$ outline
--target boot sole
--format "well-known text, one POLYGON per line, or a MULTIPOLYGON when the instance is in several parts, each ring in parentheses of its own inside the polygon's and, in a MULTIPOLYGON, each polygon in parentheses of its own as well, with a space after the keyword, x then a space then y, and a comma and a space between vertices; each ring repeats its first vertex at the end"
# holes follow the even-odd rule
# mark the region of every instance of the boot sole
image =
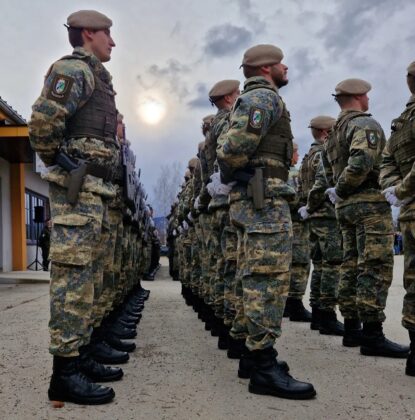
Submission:
POLYGON ((360 342, 350 341, 346 341, 343 339, 342 345, 346 347, 359 347, 361 345, 360 342))
POLYGON ((49 400, 53 402, 69 402, 82 405, 98 405, 105 404, 110 402, 114 399, 115 395, 114 391, 110 394, 106 396, 102 397, 94 397, 84 398, 64 393, 65 394, 60 394, 49 389, 48 394, 49 400))
POLYGON ((123 376, 123 372, 120 372, 120 373, 104 377, 97 377, 86 374, 85 375, 93 382, 97 383, 106 382, 110 382, 117 381, 121 380, 123 376))
POLYGON ((248 389, 250 393, 261 395, 270 395, 278 397, 287 399, 300 400, 311 399, 316 396, 316 392, 317 391, 313 390, 307 393, 299 394, 295 394, 287 393, 275 390, 270 390, 270 389, 255 385, 252 385, 250 382, 248 389))
POLYGON ((332 331, 325 330, 321 330, 321 328, 319 331, 321 335, 329 335, 343 337, 343 333, 336 333, 332 331))
POLYGON ((310 325, 310 329, 313 330, 317 331, 321 328, 320 327, 319 325, 316 325, 312 323, 310 325))
POLYGON ((298 322, 311 323, 311 319, 298 318, 294 318, 290 317, 289 320, 292 322, 298 322))
POLYGON ((406 375, 410 376, 415 377, 415 371, 414 369, 410 369, 406 368, 405 373, 406 375))
POLYGON ((390 358, 402 359, 406 359, 408 356, 409 352, 403 353, 385 353, 379 352, 363 346, 360 347, 360 352, 362 355, 369 356, 385 357, 390 358))

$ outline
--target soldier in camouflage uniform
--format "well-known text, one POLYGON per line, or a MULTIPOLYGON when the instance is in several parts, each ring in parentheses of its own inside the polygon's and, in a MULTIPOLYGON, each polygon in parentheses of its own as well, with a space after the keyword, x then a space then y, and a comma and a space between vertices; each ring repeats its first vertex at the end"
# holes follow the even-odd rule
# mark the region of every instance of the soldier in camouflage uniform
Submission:
POLYGON ((303 299, 307 286, 310 269, 310 257, 308 224, 301 219, 298 213, 298 209, 303 203, 304 197, 300 193, 299 172, 295 167, 298 161, 298 145, 293 141, 293 156, 290 169, 288 183, 296 192, 296 199, 289 203, 293 229, 292 266, 289 292, 284 311, 284 316, 288 316, 291 321, 306 322, 311 322, 311 313, 303 306, 303 299))
POLYGON ((415 264, 414 260, 415 256, 415 184, 414 179, 415 145, 415 125, 414 121, 415 109, 415 61, 407 67, 407 82, 411 95, 405 109, 401 115, 392 122, 392 134, 384 149, 380 175, 380 186, 385 189, 383 193, 390 204, 401 208, 399 222, 403 238, 404 262, 404 285, 406 292, 404 299, 402 324, 409 332, 410 342, 410 353, 407 360, 406 369, 406 375, 415 376, 415 274, 414 270, 415 264))
POLYGON ((79 11, 69 16, 67 20, 69 39, 74 49, 73 54, 62 58, 53 64, 46 75, 44 87, 40 96, 33 106, 33 112, 29 125, 31 146, 50 169, 45 177, 50 183, 50 200, 53 225, 51 236, 51 317, 49 325, 51 336, 50 352, 54 355, 53 371, 49 391, 49 399, 86 404, 99 404, 108 402, 114 398, 114 389, 96 384, 89 378, 99 381, 120 379, 123 373, 120 368, 107 368, 95 362, 88 353, 87 348, 97 316, 96 310, 102 288, 103 262, 105 255, 105 239, 109 236, 107 209, 108 200, 117 194, 112 181, 112 168, 117 164, 119 157, 119 146, 116 140, 116 109, 110 75, 102 63, 110 60, 111 50, 115 45, 110 34, 111 20, 96 11, 79 11), (86 173, 81 183, 79 191, 72 192, 70 199, 68 187, 74 188, 74 181, 69 174, 71 167, 79 167, 85 160, 86 173), (58 155, 62 158, 60 165, 57 159, 58 155))
POLYGON ((350 345, 353 340, 359 345, 361 353, 365 355, 405 358, 408 354, 408 347, 393 343, 385 338, 382 327, 385 317, 384 311, 389 288, 392 280, 393 258, 393 231, 390 207, 380 192, 378 180, 381 154, 385 145, 385 136, 379 123, 368 114, 368 98, 367 93, 371 88, 369 83, 360 79, 347 79, 337 84, 335 98, 342 110, 326 143, 327 158, 330 168, 325 172, 332 171, 334 187, 327 189, 328 198, 335 204, 337 218, 343 235, 343 259, 338 299, 340 309, 345 321, 345 337, 350 345), (363 324, 363 331, 359 330, 361 320, 363 324))
POLYGON ((228 349, 228 337, 229 329, 224 323, 224 294, 225 286, 224 281, 225 271, 225 258, 226 246, 222 247, 222 236, 225 231, 225 227, 229 223, 229 213, 228 196, 215 188, 214 177, 219 178, 216 156, 217 141, 219 136, 222 131, 227 129, 229 113, 236 99, 240 95, 239 86, 240 82, 236 80, 221 80, 212 87, 209 93, 209 98, 212 104, 216 106, 218 110, 211 123, 209 133, 206 137, 205 144, 205 150, 207 158, 207 168, 210 181, 207 187, 211 199, 208 206, 208 209, 211 215, 211 233, 207 251, 209 255, 210 262, 209 266, 210 288, 212 297, 209 303, 209 321, 211 324, 211 332, 212 336, 219 336, 218 341, 218 349, 228 349))
POLYGON ((287 183, 293 148, 289 113, 277 90, 288 83, 286 66, 282 64, 283 52, 273 45, 259 45, 248 49, 245 53, 242 64, 245 77, 244 90, 234 105, 230 116, 229 129, 222 133, 218 142, 217 156, 221 172, 222 188, 230 190, 230 219, 236 228, 238 237, 238 244, 236 289, 243 291, 243 299, 238 307, 231 333, 234 339, 245 340, 247 351, 240 361, 240 377, 250 377, 249 391, 253 393, 275 395, 283 398, 302 399, 312 398, 316 393, 311 384, 298 381, 287 374, 288 366, 276 360, 276 352, 273 347, 276 339, 281 333, 281 324, 285 302, 289 290, 292 241, 292 226, 288 201, 294 200, 295 192, 287 183))
POLYGON ((322 334, 343 335, 344 331, 342 324, 338 322, 335 310, 337 302, 337 295, 339 279, 340 265, 342 261, 342 246, 341 233, 336 220, 334 207, 325 194, 325 190, 331 186, 327 184, 324 174, 315 177, 321 161, 321 155, 324 151, 324 143, 328 137, 329 131, 333 126, 336 120, 328 116, 317 116, 310 121, 310 127, 314 140, 307 154, 303 160, 300 170, 301 186, 307 205, 299 209, 300 214, 309 223, 310 238, 314 268, 311 281, 310 302, 312 309, 312 318, 311 329, 318 329, 322 334))

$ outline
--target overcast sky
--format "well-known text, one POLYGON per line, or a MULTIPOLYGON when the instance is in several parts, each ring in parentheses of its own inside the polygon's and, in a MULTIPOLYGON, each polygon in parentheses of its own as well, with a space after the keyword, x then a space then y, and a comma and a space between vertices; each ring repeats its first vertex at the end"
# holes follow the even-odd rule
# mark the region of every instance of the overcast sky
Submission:
POLYGON ((213 84, 222 79, 234 78, 243 82, 243 75, 239 67, 244 51, 257 43, 273 43, 284 51, 290 83, 280 91, 291 113, 294 134, 302 155, 306 152, 311 141, 308 126, 310 119, 319 114, 338 115, 338 108, 331 95, 336 84, 345 78, 356 77, 368 80, 374 86, 370 94, 370 112, 382 125, 388 137, 390 130, 390 121, 400 113, 409 95, 405 78, 407 65, 415 59, 415 34, 414 30, 415 2, 410 0, 217 0, 196 1, 184 0, 97 0, 93 1, 33 0, 1 1, 2 23, 0 29, 1 72, 0 83, 0 96, 15 108, 24 118, 29 119, 32 105, 42 89, 43 77, 51 63, 71 51, 64 25, 69 14, 80 9, 97 9, 113 19, 112 35, 116 43, 111 60, 106 66, 113 76, 118 109, 125 115, 127 136, 132 143, 147 191, 151 192, 161 164, 179 161, 184 165, 196 152, 197 143, 202 140, 200 129, 202 117, 215 111, 207 100, 207 93, 213 84), (167 114, 160 124, 151 126, 143 122, 138 113, 139 105, 152 98, 166 104, 167 114))

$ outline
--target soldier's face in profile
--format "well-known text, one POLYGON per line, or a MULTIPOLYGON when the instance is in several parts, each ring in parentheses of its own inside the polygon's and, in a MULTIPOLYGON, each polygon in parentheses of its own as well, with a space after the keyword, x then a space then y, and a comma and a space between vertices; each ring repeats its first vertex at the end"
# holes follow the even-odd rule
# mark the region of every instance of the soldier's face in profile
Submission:
POLYGON ((115 43, 112 38, 109 29, 105 29, 92 32, 91 37, 91 47, 92 51, 97 58, 102 62, 108 62, 111 57, 112 48, 115 47, 115 43))
POLYGON ((288 84, 288 80, 289 81, 287 76, 288 68, 285 64, 281 63, 280 63, 273 65, 271 68, 271 76, 273 80, 275 85, 279 88, 284 86, 288 84))
POLYGON ((363 113, 369 109, 369 98, 367 94, 366 94, 358 96, 360 99, 359 100, 361 104, 363 113))

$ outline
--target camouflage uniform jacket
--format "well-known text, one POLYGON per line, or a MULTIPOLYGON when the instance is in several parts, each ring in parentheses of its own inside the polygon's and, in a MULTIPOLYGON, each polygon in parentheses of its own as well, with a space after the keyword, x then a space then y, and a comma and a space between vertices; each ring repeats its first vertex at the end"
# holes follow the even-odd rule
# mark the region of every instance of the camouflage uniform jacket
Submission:
MULTIPOLYGON (((325 193, 326 189, 332 186, 332 179, 327 179, 325 171, 329 165, 326 157, 323 143, 313 142, 310 148, 307 161, 305 163, 307 166, 307 175, 312 185, 310 191, 308 188, 304 188, 304 193, 307 198, 307 210, 310 214, 310 218, 318 218, 322 217, 327 218, 335 218, 335 212, 334 207, 329 200, 325 193), (326 162, 326 166, 321 163, 324 158, 326 162)), ((329 171, 330 177, 332 176, 331 171, 329 171)))
MULTIPOLYGON (((401 143, 397 145, 405 155, 405 165, 411 166, 411 170, 404 176, 395 155, 390 148, 391 139, 389 139, 383 152, 383 158, 381 166, 380 183, 382 188, 386 188, 392 186, 396 186, 395 193, 398 199, 402 200, 415 197, 415 169, 413 165, 415 161, 415 151, 412 145, 415 141, 415 125, 414 121, 409 128, 411 135, 407 136, 413 138, 403 139, 401 143), (409 139, 409 143, 404 141, 409 139)), ((412 95, 409 100, 404 111, 397 120, 401 123, 412 119, 415 112, 415 95, 412 95)), ((400 216, 400 220, 405 221, 410 220, 414 220, 415 216, 415 201, 412 201, 401 207, 400 216)), ((399 151, 398 148, 395 153, 399 151)))
POLYGON ((379 168, 381 160, 381 154, 384 148, 386 141, 384 133, 379 123, 369 115, 362 112, 347 110, 340 113, 332 132, 325 144, 328 158, 333 171, 336 194, 344 200, 336 204, 337 209, 351 204, 363 202, 385 202, 384 198, 380 191, 378 180, 379 168), (333 156, 346 162, 344 169, 340 173, 336 173, 336 163, 332 161, 333 156), (347 121, 345 125, 341 126, 343 121, 347 121), (343 154, 345 149, 347 155, 343 154))
MULTIPOLYGON (((92 160, 96 163, 113 167, 117 165, 119 160, 119 147, 115 142, 110 144, 102 140, 90 137, 76 138, 65 138, 66 122, 90 99, 95 87, 94 74, 112 89, 111 76, 100 61, 91 53, 80 47, 74 49, 73 55, 80 59, 68 59, 64 58, 54 63, 47 74, 42 92, 32 107, 32 115, 29 124, 29 133, 31 146, 45 164, 50 167, 48 172, 44 177, 47 181, 54 182, 61 186, 67 186, 68 173, 58 166, 52 166, 57 152, 63 149, 68 155, 78 158, 92 160), (52 93, 59 93, 54 97, 52 93), (64 84, 58 85, 63 80, 64 84)), ((87 174, 83 185, 82 190, 96 193, 111 198, 115 196, 115 190, 113 184, 87 174)))
MULTIPOLYGON (((285 107, 277 88, 272 86, 264 77, 253 77, 245 80, 244 90, 235 103, 230 115, 229 128, 221 134, 218 140, 217 157, 222 175, 232 173, 239 169, 243 169, 248 166, 255 167, 265 166, 286 169, 283 163, 276 159, 262 157, 258 159, 254 157, 262 139, 272 127, 280 119, 285 107), (260 114, 261 118, 254 122, 253 117, 260 114)), ((291 201, 295 196, 295 191, 285 182, 277 177, 264 180, 266 197, 279 196, 291 201)), ((230 195, 230 202, 246 198, 246 189, 237 184, 233 189, 230 195)))

